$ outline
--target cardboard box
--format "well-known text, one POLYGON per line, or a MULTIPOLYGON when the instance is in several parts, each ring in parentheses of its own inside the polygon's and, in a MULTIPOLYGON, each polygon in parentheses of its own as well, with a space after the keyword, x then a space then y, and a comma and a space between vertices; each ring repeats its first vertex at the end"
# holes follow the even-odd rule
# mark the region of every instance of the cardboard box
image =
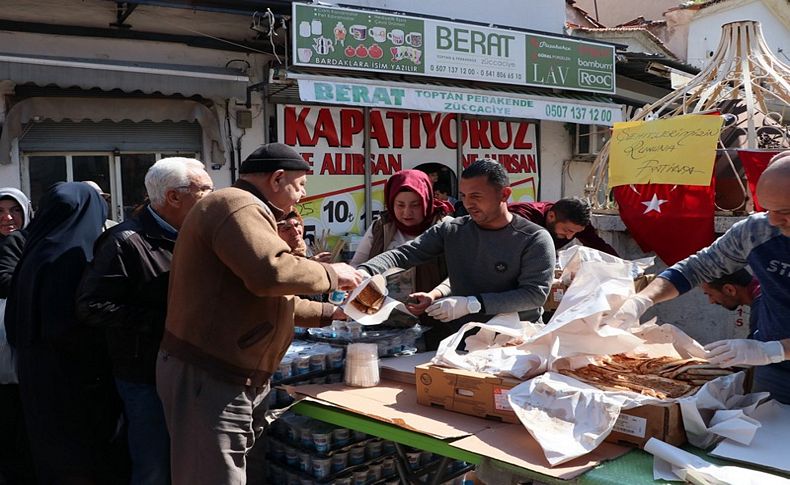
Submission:
POLYGON ((645 443, 652 437, 656 438, 675 446, 679 446, 687 442, 680 407, 677 403, 667 406, 647 405, 621 411, 613 430, 605 441, 612 443, 643 448, 645 443))
MULTIPOLYGON (((416 374, 417 402, 422 405, 438 407, 468 415, 492 419, 508 423, 519 423, 518 418, 507 400, 507 391, 523 382, 517 379, 500 377, 481 373, 442 367, 431 364, 416 365, 416 374)), ((607 442, 641 448, 652 436, 673 445, 679 446, 687 442, 679 405, 673 404, 668 406, 648 405, 622 411, 611 434, 605 440, 607 442)))
POLYGON ((487 374, 441 367, 431 364, 424 364, 416 367, 416 382, 418 403, 427 406, 438 407, 465 414, 510 423, 519 423, 518 418, 510 406, 507 397, 507 391, 523 382, 517 379, 494 376, 487 374))

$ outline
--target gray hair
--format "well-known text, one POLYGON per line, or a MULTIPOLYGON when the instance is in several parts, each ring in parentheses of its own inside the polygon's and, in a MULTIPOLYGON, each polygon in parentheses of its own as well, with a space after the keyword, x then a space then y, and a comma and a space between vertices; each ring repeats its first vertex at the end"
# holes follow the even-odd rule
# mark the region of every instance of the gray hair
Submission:
POLYGON ((166 197, 166 192, 173 189, 188 186, 190 183, 189 176, 195 174, 205 171, 205 165, 198 160, 192 158, 178 157, 169 157, 161 159, 152 165, 147 172, 145 178, 145 185, 150 202, 154 206, 161 206, 165 203, 166 197))

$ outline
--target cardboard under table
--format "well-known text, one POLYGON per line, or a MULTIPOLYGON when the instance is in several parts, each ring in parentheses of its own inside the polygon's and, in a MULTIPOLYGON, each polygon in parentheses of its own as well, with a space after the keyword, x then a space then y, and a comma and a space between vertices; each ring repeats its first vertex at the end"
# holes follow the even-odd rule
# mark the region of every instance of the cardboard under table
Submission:
POLYGON ((547 483, 555 483, 577 477, 605 461, 619 457, 629 452, 629 448, 607 443, 603 444, 593 452, 564 464, 552 468, 547 462, 540 447, 522 425, 496 422, 441 409, 418 405, 415 385, 383 380, 379 386, 371 388, 356 388, 338 384, 312 385, 294 387, 289 390, 307 398, 293 405, 293 411, 336 425, 358 430, 406 445, 478 465, 486 458, 494 460, 495 464, 522 476, 547 483))

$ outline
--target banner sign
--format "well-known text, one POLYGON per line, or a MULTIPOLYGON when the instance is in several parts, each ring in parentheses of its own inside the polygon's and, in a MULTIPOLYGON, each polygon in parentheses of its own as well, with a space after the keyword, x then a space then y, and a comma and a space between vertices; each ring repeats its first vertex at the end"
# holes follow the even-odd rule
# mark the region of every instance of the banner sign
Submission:
MULTIPOLYGON (((312 167, 307 180, 307 196, 299 205, 299 211, 305 220, 306 237, 352 233, 361 234, 366 226, 364 219, 364 111, 358 108, 278 105, 278 140, 295 148, 312 167)), ((455 114, 370 109, 371 170, 373 177, 373 197, 372 210, 374 218, 384 209, 383 184, 393 174, 401 170, 419 168, 425 164, 441 164, 455 172, 458 146, 456 119, 455 114)), ((493 121, 481 119, 464 119, 462 123, 463 166, 487 156, 502 163, 510 175, 514 202, 536 200, 539 172, 536 124, 522 121, 493 121)))
POLYGON ((702 115, 686 115, 653 121, 639 121, 615 123, 609 151, 609 186, 652 183, 663 184, 709 186, 712 179, 712 172, 716 156, 716 150, 723 121, 720 116, 702 115))
POLYGON ((567 102, 558 98, 527 97, 489 92, 483 93, 460 89, 397 85, 371 84, 330 80, 315 80, 298 78, 300 100, 307 102, 417 110, 474 115, 483 115, 513 118, 528 118, 582 124, 611 125, 622 120, 622 111, 619 107, 600 103, 567 102))
POLYGON ((513 30, 368 11, 294 3, 292 20, 294 65, 334 69, 370 71, 509 84, 538 86, 615 94, 615 46, 557 36, 532 34, 513 30))

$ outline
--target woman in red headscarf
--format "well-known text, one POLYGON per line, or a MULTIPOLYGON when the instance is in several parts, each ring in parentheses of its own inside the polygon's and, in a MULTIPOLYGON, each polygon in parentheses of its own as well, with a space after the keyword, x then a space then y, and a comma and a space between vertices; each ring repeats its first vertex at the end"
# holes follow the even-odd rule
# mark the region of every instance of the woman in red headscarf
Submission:
MULTIPOLYGON (((387 182, 384 190, 386 210, 367 230, 351 262, 355 267, 380 254, 412 240, 451 214, 453 210, 452 204, 434 198, 432 182, 428 175, 418 170, 403 170, 393 175, 387 182)), ((388 284, 391 296, 403 302, 409 293, 430 291, 447 277, 446 266, 442 257, 399 274, 399 278, 392 284, 388 284)))

